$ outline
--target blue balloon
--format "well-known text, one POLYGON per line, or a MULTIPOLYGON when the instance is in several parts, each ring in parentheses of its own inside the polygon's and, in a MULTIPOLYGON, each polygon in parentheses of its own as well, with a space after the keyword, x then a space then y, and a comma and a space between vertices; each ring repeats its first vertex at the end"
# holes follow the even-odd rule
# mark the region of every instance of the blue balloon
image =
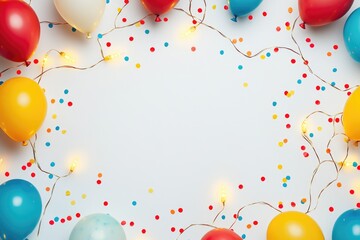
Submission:
POLYGON ((233 20, 235 22, 237 21, 237 17, 240 17, 246 15, 254 10, 259 6, 262 1, 263 0, 229 0, 229 3, 230 9, 232 12, 234 16, 235 17, 230 20, 233 20))
POLYGON ((333 228, 332 235, 332 240, 360 240, 360 209, 353 209, 345 212, 337 219, 333 228))
POLYGON ((32 232, 38 223, 42 210, 42 204, 40 195, 37 189, 30 182, 19 179, 15 179, 6 182, 0 185, 0 233, 1 239, 18 240, 23 240, 32 232))
POLYGON ((107 214, 93 214, 85 217, 78 222, 75 226, 71 233, 69 240, 126 240, 125 232, 117 220, 107 214))
POLYGON ((348 18, 344 26, 343 35, 345 44, 347 49, 350 54, 351 57, 358 62, 360 62, 360 8, 355 9, 348 18))

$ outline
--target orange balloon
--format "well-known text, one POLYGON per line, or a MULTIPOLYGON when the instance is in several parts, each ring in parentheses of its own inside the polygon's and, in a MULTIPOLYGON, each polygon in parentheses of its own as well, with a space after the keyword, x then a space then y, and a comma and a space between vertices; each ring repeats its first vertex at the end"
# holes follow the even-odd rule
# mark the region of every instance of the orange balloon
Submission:
POLYGON ((41 126, 45 118, 47 110, 47 101, 44 92, 34 80, 23 77, 16 77, 8 80, 0 86, 0 128, 12 139, 19 142, 30 139, 38 130, 41 126))
POLYGON ((270 223, 267 230, 267 240, 325 240, 324 236, 320 228, 316 222, 309 216, 303 213, 295 211, 290 211, 288 212, 284 212, 276 216, 270 223))
POLYGON ((360 91, 360 87, 359 87, 351 94, 346 103, 344 108, 343 115, 343 123, 345 131, 345 133, 350 139, 351 140, 356 141, 360 141, 360 91))

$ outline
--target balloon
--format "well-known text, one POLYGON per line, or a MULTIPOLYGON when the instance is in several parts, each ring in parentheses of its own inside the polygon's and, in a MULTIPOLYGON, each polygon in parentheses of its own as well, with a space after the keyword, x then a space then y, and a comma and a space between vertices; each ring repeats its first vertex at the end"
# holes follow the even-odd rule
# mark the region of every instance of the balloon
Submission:
POLYGON ((75 226, 71 233, 69 240, 127 240, 123 229, 119 223, 114 218, 107 214, 93 214, 85 217, 78 222, 75 226))
POLYGON ((323 240, 325 239, 321 230, 317 223, 309 216, 303 213, 294 211, 289 211, 281 213, 274 218, 270 223, 267 230, 267 240, 278 240, 282 239, 291 240, 323 240))
POLYGON ((54 0, 55 7, 64 20, 72 26, 81 32, 86 34, 87 38, 91 37, 90 33, 94 31, 97 27, 102 19, 105 8, 105 4, 106 4, 105 0, 75 0, 77 1, 69 0, 54 0))
POLYGON ((155 21, 158 22, 162 20, 158 16, 167 12, 172 9, 176 5, 179 0, 141 0, 142 3, 147 10, 151 13, 155 14, 156 16, 156 17, 155 21))
POLYGON ((358 87, 350 96, 347 101, 344 108, 343 113, 343 123, 345 131, 345 133, 350 139, 351 140, 356 141, 360 141, 360 127, 359 129, 360 123, 360 87, 358 87))
POLYGON ((44 92, 36 82, 31 79, 23 77, 16 77, 8 80, 0 86, 0 128, 12 139, 19 142, 27 140, 33 136, 41 126, 45 118, 47 110, 47 104, 44 92))
POLYGON ((237 21, 237 17, 240 17, 248 14, 254 10, 259 6, 262 1, 263 0, 228 0, 229 5, 230 9, 234 16, 235 17, 230 20, 233 20, 235 22, 237 21))
POLYGON ((360 8, 357 8, 348 18, 345 24, 343 32, 344 41, 347 49, 350 54, 351 57, 358 62, 360 62, 360 27, 359 29, 360 21, 360 8))
POLYGON ((23 62, 27 60, 32 56, 36 49, 40 38, 40 24, 37 16, 33 9, 24 1, 18 1, 0 0, 0 55, 12 61, 19 62, 23 62))
POLYGON ((360 238, 360 209, 352 209, 354 210, 349 210, 340 215, 338 219, 336 221, 333 228, 332 235, 332 240, 359 240, 360 238))
POLYGON ((349 10, 353 4, 354 0, 299 0, 298 3, 301 18, 305 23, 301 25, 304 29, 305 24, 313 26, 321 26, 326 25, 332 22, 337 20, 346 14, 349 10))
POLYGON ((213 229, 203 236, 201 240, 242 240, 242 238, 234 232, 228 229, 222 229, 218 228, 220 229, 213 229))
POLYGON ((40 195, 38 191, 30 182, 19 179, 15 179, 6 182, 0 185, 0 233, 1 239, 22 240, 26 238, 34 229, 38 223, 42 210, 42 204, 40 195))

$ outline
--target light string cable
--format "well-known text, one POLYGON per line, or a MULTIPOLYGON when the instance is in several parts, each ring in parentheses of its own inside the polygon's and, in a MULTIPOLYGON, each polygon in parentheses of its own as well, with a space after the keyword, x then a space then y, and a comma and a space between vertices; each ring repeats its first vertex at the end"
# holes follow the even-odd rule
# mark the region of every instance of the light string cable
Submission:
POLYGON ((55 189, 60 179, 66 178, 70 176, 74 171, 74 166, 71 166, 69 170, 66 174, 62 175, 55 174, 43 169, 40 164, 38 160, 37 155, 36 148, 37 134, 35 134, 34 139, 34 141, 29 140, 30 145, 32 149, 33 158, 34 162, 39 170, 43 173, 49 175, 53 175, 56 179, 52 186, 50 196, 47 201, 42 212, 41 218, 40 218, 37 232, 37 236, 39 237, 42 225, 43 219, 51 202, 52 198, 53 198, 55 189))
POLYGON ((215 226, 210 224, 191 224, 185 228, 178 236, 176 239, 177 240, 186 232, 191 229, 195 227, 208 227, 210 228, 217 229, 219 228, 215 226))
POLYGON ((306 213, 307 214, 317 209, 320 199, 325 190, 329 188, 334 182, 338 180, 341 171, 349 155, 349 138, 343 133, 336 133, 335 125, 335 121, 332 121, 332 136, 328 141, 326 147, 326 151, 328 155, 332 158, 328 160, 321 160, 317 150, 313 143, 307 134, 307 121, 313 116, 319 114, 326 116, 333 119, 340 115, 341 118, 342 113, 334 114, 336 115, 331 115, 322 111, 316 111, 309 114, 303 121, 301 126, 302 130, 302 136, 311 148, 315 155, 318 163, 317 167, 314 170, 311 178, 309 190, 309 204, 306 213), (336 172, 335 178, 330 181, 326 186, 322 188, 317 196, 315 206, 311 209, 313 204, 312 191, 314 183, 315 178, 319 172, 321 166, 327 163, 333 164, 336 172), (338 163, 335 160, 330 147, 334 139, 339 136, 343 136, 346 141, 346 150, 344 159, 340 163, 340 167, 338 167, 338 163))

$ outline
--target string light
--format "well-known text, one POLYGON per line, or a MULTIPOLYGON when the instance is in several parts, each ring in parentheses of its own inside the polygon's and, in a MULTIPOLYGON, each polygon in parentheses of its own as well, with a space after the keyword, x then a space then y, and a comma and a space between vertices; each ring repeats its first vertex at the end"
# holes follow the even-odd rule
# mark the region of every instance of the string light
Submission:
POLYGON ((197 27, 196 26, 191 26, 184 34, 184 36, 187 36, 185 37, 189 36, 197 30, 197 27))
POLYGON ((73 173, 77 167, 78 163, 78 161, 77 160, 73 160, 70 166, 70 172, 73 173))
POLYGON ((74 63, 75 62, 74 58, 73 58, 68 54, 64 52, 59 52, 60 56, 62 57, 67 61, 71 63, 74 63))
POLYGON ((120 57, 120 54, 116 53, 115 54, 111 54, 104 57, 104 61, 107 61, 105 62, 111 61, 120 57))
POLYGON ((221 191, 220 200, 223 205, 225 205, 226 199, 227 201, 227 196, 225 187, 223 187, 221 191))
POLYGON ((307 123, 305 120, 301 125, 301 129, 303 134, 306 134, 308 129, 307 123))

